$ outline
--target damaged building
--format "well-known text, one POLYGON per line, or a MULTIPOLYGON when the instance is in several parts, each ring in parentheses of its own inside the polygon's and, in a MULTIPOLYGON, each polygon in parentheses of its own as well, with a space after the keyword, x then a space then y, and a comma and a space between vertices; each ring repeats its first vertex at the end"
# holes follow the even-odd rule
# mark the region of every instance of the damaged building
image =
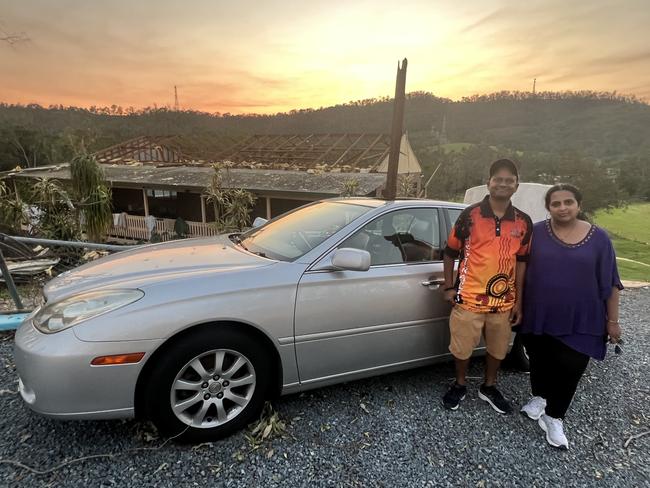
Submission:
MULTIPOLYGON (((151 232, 151 223, 155 217, 157 231, 172 228, 174 220, 179 216, 187 222, 191 235, 210 235, 215 232, 209 223, 215 220, 212 208, 206 201, 205 191, 215 172, 214 163, 219 165, 223 188, 245 188, 257 198, 251 214, 252 219, 259 216, 269 219, 309 202, 352 192, 357 196, 380 196, 386 180, 390 139, 388 134, 347 134, 255 135, 237 138, 220 138, 200 144, 188 136, 143 136, 109 147, 94 154, 112 188, 112 201, 115 220, 111 235, 129 239, 146 239, 151 232)), ((404 193, 417 194, 421 184, 421 168, 406 135, 402 137, 398 172, 404 193)), ((12 172, 10 178, 50 178, 66 182, 70 180, 69 166, 65 165, 35 168, 12 172)))

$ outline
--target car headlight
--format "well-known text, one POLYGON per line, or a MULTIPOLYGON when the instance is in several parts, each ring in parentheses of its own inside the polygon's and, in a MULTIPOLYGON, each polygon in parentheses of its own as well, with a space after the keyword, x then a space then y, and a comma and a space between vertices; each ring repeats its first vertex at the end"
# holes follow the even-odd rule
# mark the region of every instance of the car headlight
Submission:
POLYGON ((85 293, 73 296, 58 302, 44 305, 32 318, 33 325, 42 333, 55 333, 73 326, 83 321, 114 310, 137 301, 145 295, 143 291, 136 289, 116 289, 85 293))

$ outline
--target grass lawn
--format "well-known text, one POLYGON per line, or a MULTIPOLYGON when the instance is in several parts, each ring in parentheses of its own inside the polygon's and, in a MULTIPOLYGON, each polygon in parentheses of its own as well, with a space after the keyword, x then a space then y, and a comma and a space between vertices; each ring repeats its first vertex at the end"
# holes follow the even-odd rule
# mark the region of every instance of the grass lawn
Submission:
POLYGON ((650 282, 650 203, 636 203, 624 208, 597 212, 595 218, 596 223, 610 233, 618 258, 626 258, 617 260, 620 274, 623 279, 650 282))
POLYGON ((605 228, 610 232, 624 238, 641 242, 650 245, 650 203, 639 203, 632 204, 624 208, 616 209, 609 211, 599 211, 596 215, 596 221, 598 225, 605 228))

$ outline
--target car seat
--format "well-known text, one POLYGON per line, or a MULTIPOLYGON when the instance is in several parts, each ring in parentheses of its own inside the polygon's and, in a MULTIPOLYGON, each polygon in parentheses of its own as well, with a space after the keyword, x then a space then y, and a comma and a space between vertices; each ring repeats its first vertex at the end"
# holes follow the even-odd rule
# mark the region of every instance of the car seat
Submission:
POLYGON ((399 238, 392 223, 392 215, 386 215, 381 220, 381 235, 373 234, 370 238, 368 245, 368 250, 371 255, 371 265, 382 264, 390 264, 404 262, 405 257, 400 249, 399 238))

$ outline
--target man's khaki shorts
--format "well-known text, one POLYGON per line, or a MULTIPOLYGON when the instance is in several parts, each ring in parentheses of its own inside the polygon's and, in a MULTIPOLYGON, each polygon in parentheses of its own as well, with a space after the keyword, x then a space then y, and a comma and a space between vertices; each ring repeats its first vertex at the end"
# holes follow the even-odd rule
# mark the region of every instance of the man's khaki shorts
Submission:
POLYGON ((462 360, 469 358, 474 350, 479 344, 482 334, 484 337, 488 354, 499 360, 504 359, 507 353, 511 335, 510 311, 491 313, 479 313, 466 310, 457 305, 452 308, 450 319, 450 327, 451 339, 449 349, 455 358, 462 360))

